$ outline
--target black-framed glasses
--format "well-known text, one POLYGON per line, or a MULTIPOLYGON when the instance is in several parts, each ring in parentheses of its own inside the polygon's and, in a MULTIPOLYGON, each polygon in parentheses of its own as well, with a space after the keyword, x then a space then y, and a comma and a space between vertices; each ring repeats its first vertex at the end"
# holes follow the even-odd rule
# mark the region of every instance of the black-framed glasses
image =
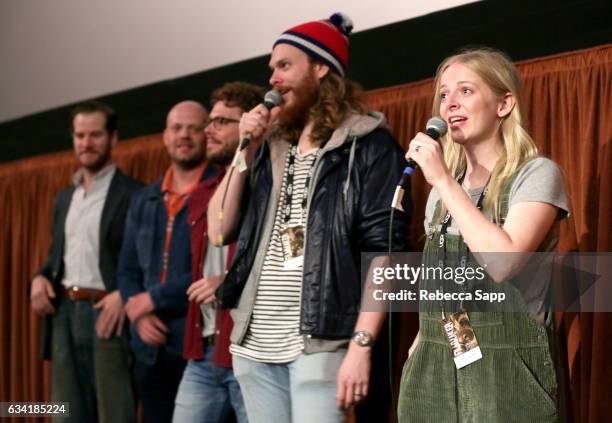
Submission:
POLYGON ((206 127, 212 124, 213 128, 217 130, 219 130, 223 127, 231 123, 235 123, 239 122, 239 119, 227 118, 228 117, 217 116, 217 117, 210 119, 206 122, 206 127))

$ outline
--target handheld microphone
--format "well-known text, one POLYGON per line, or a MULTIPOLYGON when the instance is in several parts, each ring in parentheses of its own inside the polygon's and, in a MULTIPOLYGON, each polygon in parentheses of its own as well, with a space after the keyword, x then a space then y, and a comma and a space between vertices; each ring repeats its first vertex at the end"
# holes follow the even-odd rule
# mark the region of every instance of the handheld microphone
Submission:
MULTIPOLYGON (((401 205, 405 191, 409 184, 410 177, 418 166, 416 162, 412 159, 407 162, 407 166, 404 171, 398 184, 393 198, 391 207, 403 211, 403 207, 401 205)), ((446 122, 441 117, 435 116, 427 120, 425 134, 431 138, 437 141, 441 136, 445 135, 448 129, 446 122)))
MULTIPOLYGON (((426 127, 425 134, 431 138, 437 141, 441 136, 445 135, 448 129, 446 122, 441 118, 436 116, 431 118, 427 122, 426 127)), ((416 162, 412 159, 410 159, 407 164, 407 166, 404 171, 404 174, 411 175, 418 166, 416 162)))
MULTIPOLYGON (((283 100, 281 95, 278 91, 274 90, 270 90, 265 94, 263 103, 265 107, 269 110, 277 106, 281 105, 283 100)), ((251 135, 247 134, 240 142, 239 151, 243 150, 247 147, 251 140, 251 135)))

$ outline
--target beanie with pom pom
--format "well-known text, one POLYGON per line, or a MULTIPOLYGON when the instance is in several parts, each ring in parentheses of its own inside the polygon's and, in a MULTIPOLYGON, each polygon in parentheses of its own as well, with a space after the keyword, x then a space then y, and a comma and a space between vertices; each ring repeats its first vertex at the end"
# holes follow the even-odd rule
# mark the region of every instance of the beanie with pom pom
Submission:
POLYGON ((336 71, 339 75, 344 76, 348 62, 348 38, 353 28, 352 20, 347 16, 341 13, 335 13, 328 19, 301 24, 291 28, 281 34, 274 44, 274 46, 284 43, 291 45, 301 50, 311 57, 329 66, 332 70, 336 71))

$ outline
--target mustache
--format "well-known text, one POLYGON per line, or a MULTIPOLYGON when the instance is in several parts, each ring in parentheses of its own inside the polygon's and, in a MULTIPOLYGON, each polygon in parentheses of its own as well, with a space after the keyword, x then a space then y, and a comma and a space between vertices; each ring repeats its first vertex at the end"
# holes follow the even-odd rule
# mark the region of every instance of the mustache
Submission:
POLYGON ((77 153, 81 154, 86 153, 100 153, 100 150, 92 147, 87 147, 82 149, 77 153))

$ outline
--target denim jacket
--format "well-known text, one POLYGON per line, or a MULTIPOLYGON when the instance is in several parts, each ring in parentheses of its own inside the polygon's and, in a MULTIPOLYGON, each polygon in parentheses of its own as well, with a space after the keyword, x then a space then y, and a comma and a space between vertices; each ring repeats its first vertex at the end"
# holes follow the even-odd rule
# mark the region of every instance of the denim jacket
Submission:
MULTIPOLYGON (((170 245, 166 281, 161 283, 162 262, 166 231, 167 214, 161 189, 161 180, 135 193, 129 207, 124 238, 119 260, 118 273, 118 286, 124 303, 131 297, 146 290, 150 293, 154 307, 154 312, 168 327, 166 350, 177 355, 182 355, 186 316, 188 304, 186 291, 192 281, 190 231, 187 219, 188 213, 188 199, 185 205, 175 217, 170 245)), ((133 323, 131 329, 131 346, 137 359, 146 364, 152 365, 156 360, 158 347, 146 344, 140 338, 133 323)), ((214 167, 208 166, 201 180, 212 177, 218 172, 214 167)))

